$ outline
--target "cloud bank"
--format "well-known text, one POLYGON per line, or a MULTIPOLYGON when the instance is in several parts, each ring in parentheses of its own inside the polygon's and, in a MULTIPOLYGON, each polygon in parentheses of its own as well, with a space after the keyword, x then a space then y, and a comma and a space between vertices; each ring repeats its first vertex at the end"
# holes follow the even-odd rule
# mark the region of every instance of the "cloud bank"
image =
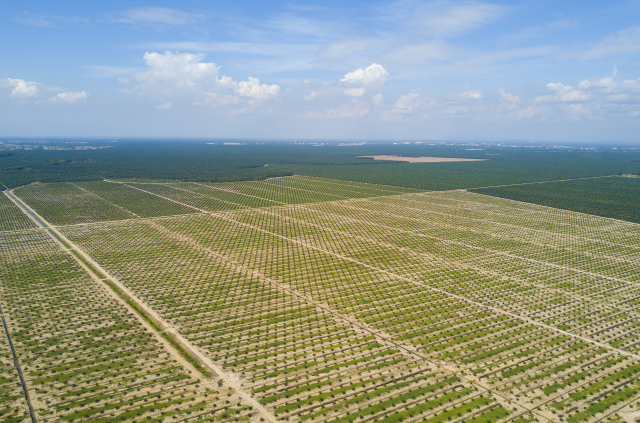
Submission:
MULTIPOLYGON (((261 84, 259 79, 251 76, 245 81, 235 81, 230 77, 224 75, 219 77, 220 66, 213 62, 203 62, 204 54, 182 53, 167 51, 163 53, 146 52, 143 57, 147 66, 148 70, 137 72, 128 78, 119 78, 120 82, 132 86, 122 91, 163 100, 179 97, 190 98, 193 105, 209 105, 217 108, 227 106, 233 106, 233 112, 244 112, 252 110, 272 100, 278 99, 280 94, 280 85, 261 84)), ((172 102, 165 102, 163 106, 155 106, 156 109, 167 109, 172 106, 172 102), (167 103, 171 106, 164 107, 167 103)))
POLYGON ((2 78, 0 81, 0 86, 11 89, 9 97, 16 100, 39 102, 53 93, 58 93, 53 96, 46 99, 50 102, 59 102, 74 103, 82 99, 86 99, 89 94, 85 91, 74 92, 72 91, 65 91, 57 87, 52 87, 36 82, 29 82, 22 79, 2 78))

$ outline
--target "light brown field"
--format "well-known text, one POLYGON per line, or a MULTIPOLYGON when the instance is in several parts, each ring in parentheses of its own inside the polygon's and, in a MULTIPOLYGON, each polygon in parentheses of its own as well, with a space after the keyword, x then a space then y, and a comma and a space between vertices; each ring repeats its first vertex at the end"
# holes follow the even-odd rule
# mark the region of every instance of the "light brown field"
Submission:
POLYGON ((389 155, 373 155, 369 156, 358 156, 356 157, 371 158, 375 160, 400 161, 411 163, 426 163, 449 162, 457 162, 480 161, 484 161, 487 159, 479 159, 457 158, 435 157, 424 156, 418 157, 408 157, 389 155))

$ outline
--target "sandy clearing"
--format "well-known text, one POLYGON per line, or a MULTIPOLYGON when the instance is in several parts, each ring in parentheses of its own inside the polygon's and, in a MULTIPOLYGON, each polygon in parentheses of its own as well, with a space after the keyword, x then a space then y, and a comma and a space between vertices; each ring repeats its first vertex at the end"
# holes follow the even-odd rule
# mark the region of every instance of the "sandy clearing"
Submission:
POLYGON ((476 159, 458 158, 436 157, 423 156, 417 157, 409 157, 389 155, 372 155, 370 156, 356 156, 363 158, 372 158, 375 160, 398 161, 402 161, 410 163, 426 163, 449 162, 459 162, 480 161, 484 161, 487 159, 476 159))

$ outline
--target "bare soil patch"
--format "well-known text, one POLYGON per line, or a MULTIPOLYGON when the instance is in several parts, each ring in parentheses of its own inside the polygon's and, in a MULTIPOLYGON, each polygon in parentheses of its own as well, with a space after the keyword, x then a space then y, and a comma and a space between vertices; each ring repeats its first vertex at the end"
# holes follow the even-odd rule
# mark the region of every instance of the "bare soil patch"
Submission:
POLYGON ((375 160, 402 161, 410 163, 425 163, 448 162, 457 162, 480 161, 484 161, 487 159, 479 159, 457 158, 435 157, 424 156, 418 157, 408 157, 389 155, 373 155, 369 156, 358 156, 356 157, 372 158, 375 160))

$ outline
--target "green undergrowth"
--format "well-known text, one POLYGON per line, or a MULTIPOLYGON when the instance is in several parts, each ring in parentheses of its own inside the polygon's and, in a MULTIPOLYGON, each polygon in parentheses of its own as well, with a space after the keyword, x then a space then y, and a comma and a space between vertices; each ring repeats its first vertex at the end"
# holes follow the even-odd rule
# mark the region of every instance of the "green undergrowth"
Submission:
POLYGON ((134 302, 112 282, 107 280, 105 283, 146 321, 164 338, 191 364, 206 377, 212 377, 216 375, 202 366, 201 363, 185 350, 173 337, 168 334, 158 325, 156 321, 143 310, 134 302))

